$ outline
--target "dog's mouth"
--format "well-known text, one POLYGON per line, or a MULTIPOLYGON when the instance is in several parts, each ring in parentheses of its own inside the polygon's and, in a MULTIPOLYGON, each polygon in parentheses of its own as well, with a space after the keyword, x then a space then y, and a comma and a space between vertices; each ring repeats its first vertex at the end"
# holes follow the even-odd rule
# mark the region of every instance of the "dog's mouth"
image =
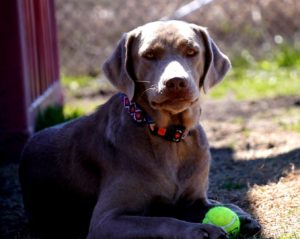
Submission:
POLYGON ((199 99, 199 97, 197 97, 193 99, 187 98, 180 98, 166 99, 159 101, 151 101, 151 104, 152 108, 159 110, 163 110, 168 111, 171 113, 176 114, 181 112, 185 110, 195 104, 199 99))

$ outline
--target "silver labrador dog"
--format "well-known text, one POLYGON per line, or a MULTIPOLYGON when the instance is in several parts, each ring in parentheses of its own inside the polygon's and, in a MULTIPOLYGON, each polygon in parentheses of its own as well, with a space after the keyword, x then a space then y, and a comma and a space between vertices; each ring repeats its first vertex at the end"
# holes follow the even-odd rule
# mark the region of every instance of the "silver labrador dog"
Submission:
MULTIPOLYGON (((64 124, 46 129, 33 136, 24 150, 20 168, 20 177, 25 203, 32 226, 43 238, 74 238, 85 237, 89 239, 128 238, 200 239, 204 238, 215 239, 227 238, 226 233, 219 227, 200 224, 207 210, 219 203, 208 200, 207 195, 209 170, 211 157, 207 140, 199 121, 201 111, 199 97, 201 89, 206 92, 220 81, 230 68, 230 61, 219 49, 203 27, 179 21, 160 21, 147 24, 131 31, 124 35, 113 53, 103 66, 106 76, 121 93, 114 96, 94 113, 64 124)), ((250 215, 233 205, 226 205, 237 212, 241 220, 241 233, 245 235, 255 234, 260 228, 258 224, 250 215)))

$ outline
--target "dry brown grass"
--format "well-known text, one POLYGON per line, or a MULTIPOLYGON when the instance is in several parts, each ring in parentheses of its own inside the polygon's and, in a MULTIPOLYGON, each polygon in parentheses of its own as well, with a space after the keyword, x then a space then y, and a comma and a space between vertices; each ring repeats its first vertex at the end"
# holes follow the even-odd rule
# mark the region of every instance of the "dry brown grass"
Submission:
POLYGON ((271 183, 266 185, 256 185, 249 191, 248 196, 251 203, 251 206, 255 214, 263 226, 262 236, 266 237, 279 238, 279 237, 286 238, 300 237, 300 195, 300 170, 295 170, 286 176, 281 178, 278 182, 271 183))

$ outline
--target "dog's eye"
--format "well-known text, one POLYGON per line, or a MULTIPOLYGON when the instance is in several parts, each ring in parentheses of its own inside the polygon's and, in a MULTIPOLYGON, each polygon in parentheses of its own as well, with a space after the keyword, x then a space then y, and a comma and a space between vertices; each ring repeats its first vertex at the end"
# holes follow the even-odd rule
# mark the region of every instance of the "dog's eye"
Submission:
POLYGON ((198 51, 195 50, 190 48, 191 49, 187 49, 185 53, 186 53, 186 56, 191 57, 195 56, 196 54, 197 56, 198 51))
POLYGON ((151 60, 154 60, 156 58, 154 53, 150 51, 145 53, 142 55, 145 59, 151 60))

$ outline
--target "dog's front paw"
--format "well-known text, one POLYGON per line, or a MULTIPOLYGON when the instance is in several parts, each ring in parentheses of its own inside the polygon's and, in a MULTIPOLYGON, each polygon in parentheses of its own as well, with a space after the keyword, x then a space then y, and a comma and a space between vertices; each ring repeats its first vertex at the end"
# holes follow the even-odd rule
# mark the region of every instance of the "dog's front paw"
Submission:
POLYGON ((260 230, 261 232, 261 227, 259 223, 249 215, 240 215, 239 217, 241 222, 241 226, 240 233, 245 236, 253 236, 259 234, 260 230))
POLYGON ((222 228, 211 225, 204 224, 200 224, 195 226, 187 228, 188 229, 183 231, 182 235, 179 236, 179 238, 186 239, 228 239, 228 235, 227 234, 222 228))
POLYGON ((240 234, 244 236, 253 236, 259 234, 260 230, 261 232, 261 227, 259 223, 249 214, 237 206, 233 204, 227 204, 223 205, 225 206, 236 212, 239 217, 241 223, 240 234))

